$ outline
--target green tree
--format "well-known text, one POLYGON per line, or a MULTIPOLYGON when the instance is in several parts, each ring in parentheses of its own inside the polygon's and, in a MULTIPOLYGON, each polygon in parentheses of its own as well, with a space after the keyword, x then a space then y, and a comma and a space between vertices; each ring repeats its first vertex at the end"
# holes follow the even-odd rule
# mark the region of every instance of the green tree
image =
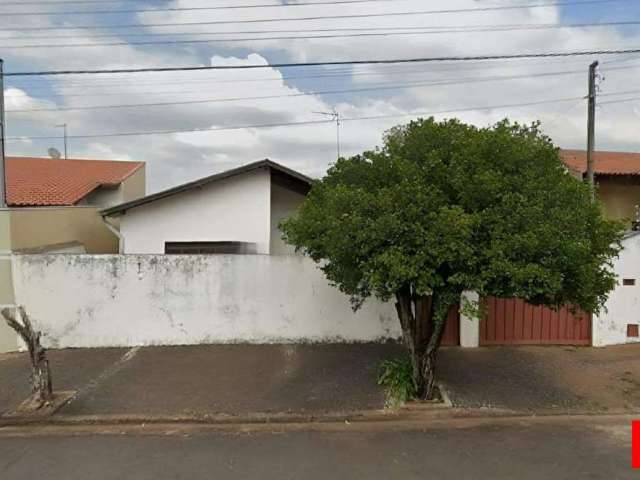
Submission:
POLYGON ((404 341, 411 357, 415 384, 421 397, 431 398, 434 387, 436 360, 449 309, 459 302, 463 290, 476 290, 482 295, 523 298, 533 303, 556 307, 569 303, 593 312, 599 310, 616 281, 608 266, 620 250, 621 225, 604 219, 599 206, 591 201, 589 187, 568 174, 553 143, 539 131, 538 125, 524 126, 505 120, 490 128, 478 128, 453 120, 438 122, 422 118, 387 132, 384 147, 346 159, 339 159, 323 179, 316 183, 297 214, 281 223, 285 239, 319 263, 327 278, 350 298, 355 310, 371 295, 385 301, 394 299, 404 341))

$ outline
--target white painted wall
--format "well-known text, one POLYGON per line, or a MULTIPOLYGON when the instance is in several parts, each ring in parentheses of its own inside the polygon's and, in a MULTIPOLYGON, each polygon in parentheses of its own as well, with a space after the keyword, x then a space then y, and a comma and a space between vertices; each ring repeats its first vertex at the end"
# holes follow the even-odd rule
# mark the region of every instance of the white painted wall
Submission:
POLYGON ((277 255, 290 255, 295 254, 295 249, 293 246, 286 244, 282 238, 282 233, 278 226, 280 221, 294 214, 306 197, 305 195, 298 193, 274 183, 272 183, 271 188, 271 242, 270 253, 277 255))
MULTIPOLYGON (((460 315, 460 346, 464 348, 472 348, 479 347, 480 333, 480 319, 476 316, 471 316, 465 308, 462 308, 460 315)), ((462 293, 461 304, 461 308, 467 303, 473 308, 477 308, 480 301, 479 294, 474 291, 465 291, 462 293)))
POLYGON ((353 314, 347 297, 328 284, 323 274, 311 260, 302 256, 238 255, 180 256, 165 255, 25 255, 13 257, 13 266, 16 303, 24 305, 36 324, 44 333, 44 345, 55 348, 214 343, 282 343, 306 341, 315 342, 355 342, 397 338, 401 333, 393 306, 375 301, 367 302, 359 312, 353 314))
POLYGON ((270 173, 268 169, 260 169, 214 182, 199 189, 194 189, 129 210, 120 219, 120 230, 124 238, 124 253, 137 254, 143 253, 154 254, 164 253, 164 243, 170 241, 236 241, 256 243, 258 253, 268 254, 270 237, 270 173))
POLYGON ((614 268, 618 281, 618 286, 611 294, 605 306, 606 310, 597 315, 593 315, 593 346, 601 346, 639 342, 640 338, 627 338, 627 324, 640 324, 640 234, 635 234, 623 240, 623 250, 614 264, 614 268), (624 278, 635 279, 636 286, 625 286, 621 283, 624 278))

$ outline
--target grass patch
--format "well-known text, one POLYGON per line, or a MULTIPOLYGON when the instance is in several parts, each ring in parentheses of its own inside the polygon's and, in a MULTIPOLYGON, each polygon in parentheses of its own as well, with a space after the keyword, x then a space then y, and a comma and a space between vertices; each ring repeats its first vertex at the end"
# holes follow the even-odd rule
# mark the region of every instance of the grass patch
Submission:
POLYGON ((380 366, 378 381, 378 385, 385 387, 387 399, 386 402, 387 406, 392 407, 400 406, 415 398, 417 391, 416 385, 413 380, 413 371, 411 362, 408 357, 401 357, 401 358, 383 361, 380 366))

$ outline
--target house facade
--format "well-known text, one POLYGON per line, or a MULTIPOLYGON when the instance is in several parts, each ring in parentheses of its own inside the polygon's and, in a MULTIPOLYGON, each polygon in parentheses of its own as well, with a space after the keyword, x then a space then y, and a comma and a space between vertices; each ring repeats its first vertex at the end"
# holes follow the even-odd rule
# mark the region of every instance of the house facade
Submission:
POLYGON ((617 286, 610 294, 602 312, 593 318, 593 346, 600 346, 627 343, 636 343, 640 341, 640 231, 629 231, 622 240, 623 249, 614 263, 613 267, 617 277, 617 286))
POLYGON ((131 254, 226 254, 230 253, 253 254, 292 254, 294 249, 282 240, 278 225, 279 221, 293 214, 304 199, 311 187, 312 179, 269 160, 263 160, 175 187, 158 193, 102 210, 102 215, 119 223, 121 253, 131 254))
MULTIPOLYGON (((3 302, 24 305, 44 332, 46 345, 53 348, 224 343, 369 342, 398 339, 401 334, 392 302, 369 299, 358 312, 353 313, 348 297, 330 284, 313 260, 298 254, 282 241, 279 221, 295 213, 313 184, 312 179, 266 159, 101 210, 106 220, 119 227, 120 251, 128 255, 16 255, 10 258, 9 276, 14 286, 14 296, 3 302)), ((490 345, 608 345, 638 341, 640 324, 636 317, 640 300, 640 233, 630 231, 623 240, 624 249, 614 266, 619 281, 603 312, 596 316, 566 308, 554 310, 515 299, 493 298, 480 299, 472 292, 464 292, 469 300, 485 302, 483 319, 471 318, 457 308, 450 311, 443 341, 448 345, 471 347, 490 345)), ((15 334, 8 332, 10 345, 15 349, 15 334)), ((3 334, 0 326, 0 350, 3 334)))
POLYGON ((6 163, 8 219, 9 223, 11 247, 13 252, 57 252, 118 253, 118 237, 111 231, 111 227, 103 222, 99 209, 144 196, 146 187, 144 162, 109 161, 103 160, 73 160, 25 157, 7 157, 6 163))
MULTIPOLYGON (((640 205, 640 153, 596 151, 594 155, 594 175, 597 188, 597 195, 604 207, 604 212, 607 217, 614 219, 631 221, 634 217, 636 206, 640 205)), ((587 169, 586 150, 561 150, 562 159, 575 177, 582 179, 586 177, 587 169)))

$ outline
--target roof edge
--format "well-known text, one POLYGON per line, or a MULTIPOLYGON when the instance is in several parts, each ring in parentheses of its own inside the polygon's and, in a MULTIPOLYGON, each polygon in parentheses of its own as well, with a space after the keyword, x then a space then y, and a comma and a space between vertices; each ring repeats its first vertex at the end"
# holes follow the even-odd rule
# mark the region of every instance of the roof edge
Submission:
POLYGON ((281 172, 305 183, 310 186, 315 182, 312 178, 272 161, 268 159, 264 159, 221 172, 189 182, 149 195, 101 210, 100 212, 102 216, 110 216, 124 213, 128 210, 193 189, 224 179, 250 172, 262 168, 269 168, 281 172))

